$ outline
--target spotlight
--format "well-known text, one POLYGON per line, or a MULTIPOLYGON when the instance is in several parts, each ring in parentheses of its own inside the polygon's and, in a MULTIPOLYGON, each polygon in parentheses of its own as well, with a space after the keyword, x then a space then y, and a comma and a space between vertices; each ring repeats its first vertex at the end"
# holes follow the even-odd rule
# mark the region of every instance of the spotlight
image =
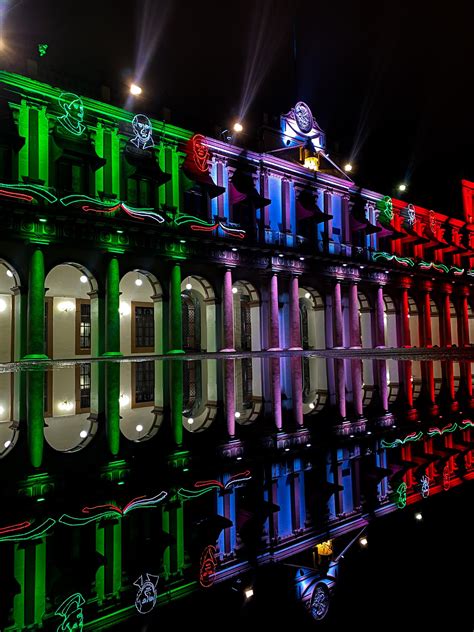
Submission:
POLYGON ((353 168, 351 163, 347 163, 346 165, 345 163, 344 170, 347 172, 351 172, 353 168))
POLYGON ((249 588, 244 591, 245 597, 246 599, 250 599, 254 594, 254 592, 252 588, 249 588))
POLYGON ((189 291, 190 290, 192 289, 192 285, 191 283, 187 283, 185 287, 185 289, 189 291))
POLYGON ((143 425, 139 424, 136 427, 136 431, 138 432, 142 432, 143 430, 143 425))
POLYGON ((420 521, 424 520, 423 519, 423 516, 421 512, 416 512, 414 515, 415 520, 420 521))
POLYGON ((239 293, 238 292, 238 288, 237 287, 233 287, 232 289, 232 293, 235 294, 239 293))
POLYGON ((86 275, 81 275, 80 278, 80 282, 84 284, 87 283, 88 279, 86 275))
POLYGON ((84 430, 83 429, 80 433, 80 437, 84 439, 85 438, 88 436, 88 432, 84 430))
POLYGON ((285 256, 284 255, 283 253, 279 253, 279 255, 277 255, 281 258, 285 256))
POLYGON ((143 285, 143 281, 139 278, 138 277, 135 281, 135 285, 139 287, 143 285))
POLYGON ((138 85, 134 83, 133 82, 130 86, 130 94, 131 94, 135 96, 142 94, 142 88, 138 85))
POLYGON ((241 123, 240 122, 236 122, 233 126, 233 131, 236 133, 240 133, 243 131, 243 127, 241 123))
POLYGON ((360 546, 366 548, 368 544, 368 540, 366 536, 362 536, 359 540, 359 542, 360 546))
POLYGON ((406 184, 402 183, 398 185, 398 189, 401 193, 402 192, 406 191, 407 187, 406 184))

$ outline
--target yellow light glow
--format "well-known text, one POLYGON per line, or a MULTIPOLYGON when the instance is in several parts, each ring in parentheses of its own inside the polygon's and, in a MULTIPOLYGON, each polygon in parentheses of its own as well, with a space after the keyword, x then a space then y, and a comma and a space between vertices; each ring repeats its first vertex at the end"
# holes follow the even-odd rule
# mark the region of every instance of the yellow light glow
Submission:
POLYGON ((243 127, 241 123, 240 122, 236 122, 233 126, 233 130, 235 133, 239 133, 243 131, 243 127))
POLYGON ((351 172, 353 168, 352 164, 351 163, 347 163, 344 167, 344 170, 347 172, 351 172))

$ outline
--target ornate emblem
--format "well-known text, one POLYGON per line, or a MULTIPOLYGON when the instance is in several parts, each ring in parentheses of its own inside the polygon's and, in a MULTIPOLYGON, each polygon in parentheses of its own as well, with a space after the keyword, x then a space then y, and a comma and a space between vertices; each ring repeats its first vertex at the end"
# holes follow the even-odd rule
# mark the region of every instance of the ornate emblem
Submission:
POLYGON ((200 560, 200 568, 199 581, 202 587, 207 588, 213 585, 215 578, 215 570, 217 565, 216 556, 216 548, 212 545, 208 545, 202 552, 200 560))
POLYGON ((313 128, 313 118, 312 113, 308 105, 301 101, 295 105, 294 111, 295 119, 299 129, 304 134, 309 134, 313 128))

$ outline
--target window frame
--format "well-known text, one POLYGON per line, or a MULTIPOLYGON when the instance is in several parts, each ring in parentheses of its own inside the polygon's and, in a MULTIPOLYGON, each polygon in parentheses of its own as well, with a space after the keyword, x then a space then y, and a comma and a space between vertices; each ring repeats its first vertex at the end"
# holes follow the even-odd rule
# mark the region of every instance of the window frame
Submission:
POLYGON ((149 360, 153 365, 153 396, 152 400, 145 402, 136 402, 136 395, 137 365, 143 363, 132 363, 131 380, 131 392, 132 396, 131 407, 132 409, 136 408, 155 407, 155 391, 156 385, 155 364, 155 360, 149 360))
MULTIPOLYGON (((75 355, 91 355, 91 347, 82 349, 80 345, 81 340, 81 306, 84 304, 88 304, 91 309, 91 299, 76 299, 75 329, 75 355)), ((90 315, 90 325, 91 331, 90 336, 91 344, 92 346, 92 312, 90 315)))
POLYGON ((155 304, 153 301, 147 302, 135 301, 131 301, 131 353, 154 353, 155 351, 156 338, 155 317, 155 304), (153 321, 154 345, 145 347, 137 346, 136 343, 136 307, 145 307, 153 309, 153 321))
POLYGON ((85 366, 89 366, 90 370, 90 382, 89 407, 81 407, 81 397, 80 380, 80 376, 81 366, 85 365, 76 365, 75 370, 75 389, 76 409, 75 407, 76 414, 83 413, 90 413, 91 409, 92 383, 92 367, 90 363, 85 366))

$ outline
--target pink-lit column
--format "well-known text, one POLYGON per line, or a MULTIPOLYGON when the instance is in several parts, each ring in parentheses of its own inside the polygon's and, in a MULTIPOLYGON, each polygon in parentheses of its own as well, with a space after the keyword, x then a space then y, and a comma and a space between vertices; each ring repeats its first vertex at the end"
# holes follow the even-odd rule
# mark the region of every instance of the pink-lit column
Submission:
MULTIPOLYGON (((400 307, 400 320, 401 318, 400 328, 402 340, 402 346, 406 348, 411 348, 410 322, 409 317, 409 301, 408 290, 411 286, 411 282, 408 277, 404 277, 400 280, 401 284, 400 307)), ((412 373, 412 365, 411 361, 406 361, 401 363, 401 374, 405 376, 405 390, 408 404, 411 409, 413 406, 413 396, 412 373)))
MULTIPOLYGON (((221 351, 234 351, 234 325, 233 304, 232 281, 232 273, 231 269, 226 269, 224 273, 223 290, 223 339, 224 347, 221 351)), ((226 421, 228 435, 231 439, 235 437, 235 360, 224 360, 224 380, 226 421)))
MULTIPOLYGON (((269 331, 269 350, 280 350, 279 335, 279 308, 278 285, 278 277, 276 273, 273 273, 270 280, 270 308, 269 331)), ((280 358, 270 358, 271 372, 271 384, 274 421, 279 432, 282 428, 281 387, 280 372, 280 358)))
MULTIPOLYGON (((290 282, 290 349, 301 349, 301 333, 300 320, 299 297, 299 283, 297 275, 291 277, 290 282)), ((291 358, 290 364, 291 368, 294 418, 297 425, 302 427, 303 423, 302 370, 302 357, 291 358)))
MULTIPOLYGON (((377 289, 375 312, 375 343, 377 348, 385 348, 385 303, 383 293, 383 286, 379 285, 377 289)), ((387 365, 386 360, 377 360, 377 370, 381 401, 383 410, 386 412, 388 411, 388 395, 387 372, 387 365)))
MULTIPOLYGON (((450 296, 452 292, 452 287, 449 283, 444 283, 441 288, 443 298, 442 302, 441 325, 441 342, 443 346, 448 348, 452 346, 451 323, 451 301, 450 296)), ((453 362, 449 360, 442 362, 443 369, 448 392, 452 402, 455 398, 455 394, 454 375, 453 362)))
MULTIPOLYGON (((459 337, 460 345, 466 347, 470 347, 469 318, 469 311, 468 298, 470 293, 468 286, 461 286, 458 288, 459 296, 459 303, 461 318, 458 320, 459 324, 459 337)), ((470 363, 468 362, 461 362, 460 367, 462 378, 468 398, 470 403, 472 403, 472 379, 470 363)))
MULTIPOLYGON (((349 310, 350 332, 350 348, 361 348, 361 336, 359 310, 358 288, 357 283, 351 282, 349 288, 349 310)), ((351 359, 351 366, 352 387, 353 395, 353 402, 355 414, 360 418, 363 413, 363 400, 362 377, 362 361, 359 359, 351 359)))
MULTIPOLYGON (((340 280, 336 280, 333 292, 333 348, 343 348, 343 324, 342 309, 341 286, 340 280)), ((346 415, 345 378, 345 368, 343 359, 334 359, 335 372, 336 390, 337 406, 340 417, 345 421, 346 415)))

